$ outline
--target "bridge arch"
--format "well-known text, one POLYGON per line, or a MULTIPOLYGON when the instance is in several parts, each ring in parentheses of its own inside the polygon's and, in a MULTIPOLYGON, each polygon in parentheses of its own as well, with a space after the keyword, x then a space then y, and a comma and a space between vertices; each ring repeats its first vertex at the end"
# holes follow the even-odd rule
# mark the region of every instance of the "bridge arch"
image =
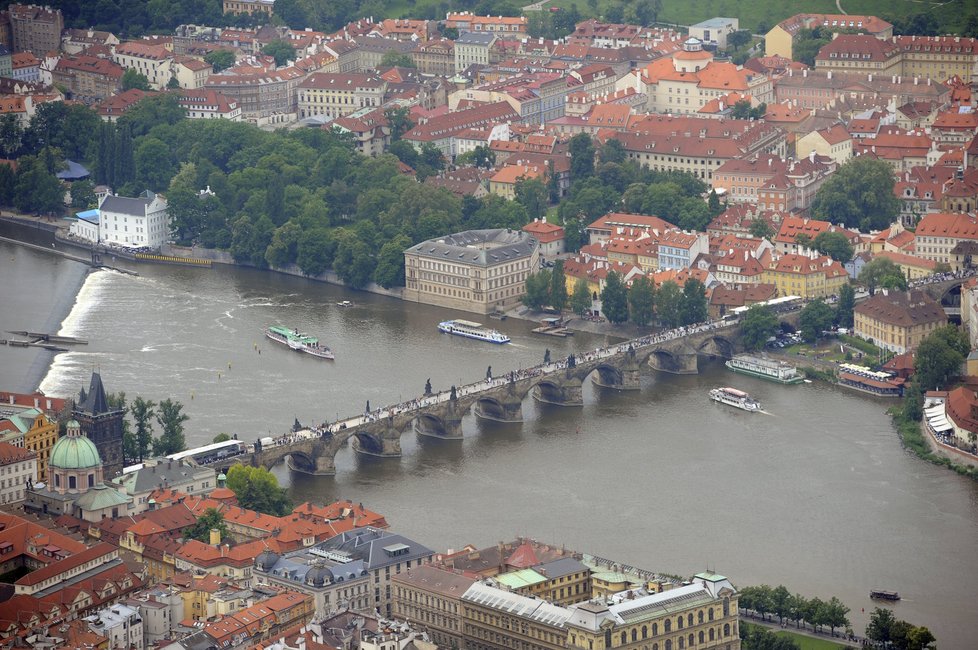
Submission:
POLYGON ((315 473, 317 469, 316 459, 312 457, 304 452, 300 451, 292 451, 288 456, 290 468, 294 468, 300 471, 308 473, 315 473))
POLYGON ((354 439, 354 449, 368 454, 379 455, 383 453, 384 449, 383 440, 369 432, 357 432, 352 435, 354 439))
POLYGON ((624 383, 624 373, 622 369, 615 365, 607 362, 602 362, 595 366, 588 374, 595 385, 607 387, 621 387, 624 383))
POLYGON ((725 337, 717 335, 705 339, 697 348, 697 353, 726 358, 731 358, 734 356, 735 346, 730 340, 725 337))
POLYGON ((413 421, 413 428, 416 433, 422 435, 440 438, 454 438, 459 436, 453 434, 453 430, 447 421, 437 414, 432 412, 426 412, 418 415, 413 421))

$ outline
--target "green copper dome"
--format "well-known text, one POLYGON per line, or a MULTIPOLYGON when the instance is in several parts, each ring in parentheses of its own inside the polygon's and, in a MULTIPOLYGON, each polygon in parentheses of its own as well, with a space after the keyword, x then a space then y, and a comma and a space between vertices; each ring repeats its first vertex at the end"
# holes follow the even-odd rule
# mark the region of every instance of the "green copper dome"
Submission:
POLYGON ((50 467, 62 469, 82 469, 95 468, 101 465, 101 459, 95 444, 85 436, 67 436, 58 440, 52 450, 49 462, 50 467))

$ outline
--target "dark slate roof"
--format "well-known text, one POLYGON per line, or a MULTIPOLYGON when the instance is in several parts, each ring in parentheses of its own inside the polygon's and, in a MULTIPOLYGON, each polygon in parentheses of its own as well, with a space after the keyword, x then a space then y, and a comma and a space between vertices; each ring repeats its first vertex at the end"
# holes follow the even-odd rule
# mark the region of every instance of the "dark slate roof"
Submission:
POLYGON ((474 265, 488 266, 529 257, 538 246, 537 240, 523 231, 506 229, 486 229, 465 231, 426 241, 411 247, 408 251, 428 258, 474 265))
POLYGON ((488 46, 496 39, 496 35, 491 32, 475 32, 467 31, 460 34, 458 39, 455 40, 456 45, 461 44, 483 45, 488 46))
POLYGON ((93 372, 89 389, 85 402, 79 406, 79 411, 92 415, 97 415, 110 412, 110 408, 108 404, 106 394, 99 373, 93 372))
POLYGON ((78 163, 70 160, 66 160, 67 169, 57 172, 56 177, 63 180, 78 180, 87 178, 90 176, 90 172, 85 167, 78 163))
POLYGON ((432 556, 432 550, 399 534, 372 528, 361 528, 345 532, 325 542, 318 547, 324 550, 343 554, 355 560, 362 560, 369 571, 395 564, 432 556))
POLYGON ((107 195, 99 207, 100 211, 139 216, 145 216, 146 212, 146 208, 153 200, 142 197, 138 198, 121 197, 112 195, 107 195))
POLYGON ((571 557, 566 557, 536 566, 534 570, 552 580, 558 578, 585 571, 586 567, 578 559, 571 557))

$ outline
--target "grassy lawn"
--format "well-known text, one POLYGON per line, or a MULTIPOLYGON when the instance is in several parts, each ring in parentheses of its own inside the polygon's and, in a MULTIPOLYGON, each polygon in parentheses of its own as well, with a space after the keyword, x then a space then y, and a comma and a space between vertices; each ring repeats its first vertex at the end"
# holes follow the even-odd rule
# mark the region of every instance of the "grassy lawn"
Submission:
MULTIPOLYGON (((663 0, 663 11, 659 18, 662 23, 689 25, 714 17, 738 17, 742 29, 757 30, 758 25, 770 27, 797 13, 838 13, 834 0, 798 0, 788 3, 772 3, 765 0, 663 0)), ((949 2, 945 4, 907 0, 841 0, 843 9, 850 14, 885 16, 901 16, 922 12, 930 12, 947 31, 954 31, 961 27, 965 17, 961 2, 949 2)), ((622 3, 627 9, 630 3, 617 0, 598 0, 596 12, 583 0, 554 0, 545 7, 554 6, 568 8, 574 3, 584 18, 602 15, 609 6, 622 3)))
POLYGON ((786 631, 776 631, 777 635, 789 638, 799 645, 802 650, 837 650, 842 648, 853 647, 837 642, 835 642, 825 639, 811 637, 804 635, 786 631))

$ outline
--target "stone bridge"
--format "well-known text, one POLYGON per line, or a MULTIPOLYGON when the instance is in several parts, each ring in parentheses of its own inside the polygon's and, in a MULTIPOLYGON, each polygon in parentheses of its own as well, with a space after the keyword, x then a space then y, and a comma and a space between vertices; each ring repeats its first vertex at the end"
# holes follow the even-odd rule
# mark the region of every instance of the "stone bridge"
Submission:
POLYGON ((963 277, 949 278, 950 279, 934 282, 929 282, 918 287, 926 292, 933 298, 939 301, 943 307, 945 312, 949 318, 956 318, 960 323, 961 311, 961 293, 963 283, 970 279, 971 275, 963 277))
POLYGON ((462 438, 462 418, 470 413, 482 419, 508 423, 522 422, 522 402, 529 396, 543 403, 570 407, 583 406, 582 387, 589 376, 595 385, 616 390, 639 390, 641 369, 646 366, 664 372, 679 374, 698 373, 698 356, 703 355, 728 358, 738 351, 740 329, 737 323, 702 326, 687 333, 671 333, 645 337, 464 386, 333 423, 321 437, 268 446, 235 459, 243 463, 270 468, 288 457, 292 469, 313 474, 335 474, 335 455, 349 442, 356 453, 391 458, 401 456, 400 438, 408 431, 449 440, 462 438))

